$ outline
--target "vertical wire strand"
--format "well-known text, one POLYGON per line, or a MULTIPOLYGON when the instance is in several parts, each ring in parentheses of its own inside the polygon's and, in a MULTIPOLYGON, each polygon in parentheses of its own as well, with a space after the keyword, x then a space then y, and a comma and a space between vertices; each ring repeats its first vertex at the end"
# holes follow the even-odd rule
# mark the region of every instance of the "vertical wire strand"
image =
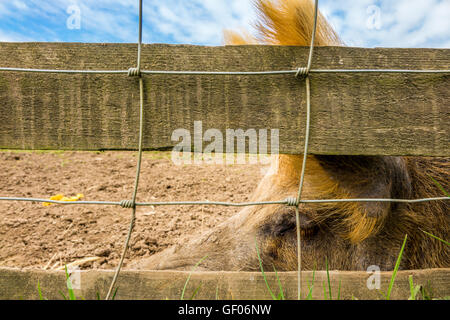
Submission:
POLYGON ((295 206, 296 227, 297 243, 297 253, 298 267, 297 265, 298 270, 297 271, 298 275, 297 280, 297 286, 298 294, 297 299, 301 301, 301 239, 300 228, 299 211, 298 206, 295 206))
POLYGON ((130 221, 129 228, 123 249, 119 263, 116 270, 105 300, 109 300, 112 292, 116 283, 126 255, 131 237, 133 229, 134 229, 136 213, 136 207, 135 203, 138 189, 140 175, 142 155, 143 131, 143 122, 144 112, 143 108, 144 102, 144 95, 143 80, 140 74, 141 47, 142 35, 142 0, 140 0, 139 5, 139 33, 138 54, 137 67, 139 78, 139 93, 140 97, 139 106, 139 128, 138 155, 134 188, 132 196, 132 211, 130 221))
POLYGON ((298 208, 301 197, 303 187, 307 156, 310 126, 310 83, 308 75, 305 80, 306 88, 306 95, 307 99, 306 108, 306 117, 305 142, 303 159, 302 164, 302 168, 297 198, 295 207, 296 211, 296 218, 297 240, 297 248, 298 270, 298 300, 302 299, 301 298, 301 242, 300 227, 299 208, 298 208))
POLYGON ((318 6, 318 0, 315 0, 315 4, 314 11, 315 9, 314 16, 314 21, 313 25, 312 36, 311 40, 309 53, 307 67, 307 74, 309 73, 311 66, 314 47, 315 38, 317 26, 318 6))
POLYGON ((301 298, 301 243, 300 224, 299 211, 298 207, 300 202, 303 188, 304 178, 306 167, 306 161, 307 157, 308 149, 310 126, 310 88, 309 71, 311 67, 317 23, 318 9, 318 0, 315 0, 314 15, 314 23, 313 27, 308 60, 305 75, 306 101, 306 122, 304 144, 304 148, 302 166, 298 191, 297 195, 295 208, 296 210, 296 223, 297 243, 298 275, 297 279, 298 299, 299 301, 301 298))
POLYGON ((304 179, 308 149, 310 129, 310 113, 311 109, 310 104, 310 82, 309 77, 306 77, 305 81, 306 93, 306 116, 305 135, 304 150, 302 163, 302 167, 299 186, 296 201, 296 207, 300 203, 302 191, 303 189, 304 179))
POLYGON ((142 16, 143 4, 142 6, 143 1, 141 0, 139 0, 139 29, 138 48, 137 67, 139 73, 140 73, 141 61, 141 56, 142 38, 142 16))
POLYGON ((119 263, 110 286, 106 299, 109 300, 111 294, 116 282, 123 264, 124 259, 126 255, 131 237, 132 232, 134 228, 135 220, 136 207, 135 202, 137 194, 138 187, 140 174, 142 154, 143 127, 143 80, 140 76, 139 80, 140 96, 140 113, 139 136, 139 147, 137 165, 136 170, 135 185, 132 197, 132 201, 133 205, 129 228, 119 263))

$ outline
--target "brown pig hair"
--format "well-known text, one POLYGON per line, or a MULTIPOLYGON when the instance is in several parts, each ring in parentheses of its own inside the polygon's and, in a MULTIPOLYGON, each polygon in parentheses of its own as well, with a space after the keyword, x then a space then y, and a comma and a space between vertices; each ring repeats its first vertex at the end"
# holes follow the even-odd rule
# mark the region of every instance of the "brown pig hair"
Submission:
MULTIPOLYGON (((308 156, 305 182, 309 183, 310 190, 309 195, 317 199, 324 198, 344 199, 349 198, 407 198, 411 196, 411 178, 406 167, 408 162, 407 158, 399 157, 328 156, 308 156), (355 181, 356 176, 360 181, 355 181)), ((257 31, 257 35, 253 36, 246 32, 240 33, 224 30, 224 40, 226 44, 236 45, 249 44, 290 45, 308 46, 311 39, 314 15, 314 2, 309 0, 253 0, 258 19, 254 26, 257 31)), ((341 236, 357 244, 372 235, 377 234, 383 227, 389 212, 397 204, 386 202, 347 202, 345 203, 324 203, 316 205, 309 204, 312 208, 316 206, 321 213, 313 218, 318 222, 336 217, 337 230, 342 230, 341 236)), ((286 187, 298 185, 302 159, 303 155, 278 155, 276 159, 272 160, 272 167, 276 167, 276 173, 273 183, 286 187)), ((319 46, 334 45, 343 45, 342 41, 320 12, 318 16, 315 45, 319 46)), ((264 191, 256 192, 255 197, 262 196, 264 191)))

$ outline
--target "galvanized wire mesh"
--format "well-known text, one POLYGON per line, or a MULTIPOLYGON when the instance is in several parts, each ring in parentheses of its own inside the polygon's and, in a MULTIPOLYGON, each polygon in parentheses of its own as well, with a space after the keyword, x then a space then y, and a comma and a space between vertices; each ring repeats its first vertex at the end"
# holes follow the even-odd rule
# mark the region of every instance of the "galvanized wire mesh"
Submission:
POLYGON ((450 70, 427 70, 391 69, 311 69, 318 10, 318 0, 315 0, 315 14, 313 31, 307 65, 294 70, 244 71, 223 72, 211 71, 185 71, 141 70, 142 26, 142 18, 143 0, 139 0, 139 38, 138 43, 137 66, 124 70, 73 70, 41 69, 6 67, 0 67, 0 71, 9 72, 54 73, 77 74, 125 74, 139 77, 140 109, 138 140, 138 161, 137 161, 135 182, 131 200, 113 201, 61 201, 37 198, 15 197, 0 197, 0 201, 22 201, 41 202, 68 205, 108 205, 119 206, 132 209, 129 228, 121 257, 106 298, 108 300, 113 290, 122 266, 128 247, 135 221, 136 206, 200 205, 212 205, 242 207, 247 206, 272 205, 276 204, 294 206, 296 210, 296 218, 298 265, 298 298, 300 299, 301 270, 300 233, 299 211, 298 206, 302 203, 355 202, 386 202, 409 203, 450 200, 449 196, 414 199, 392 199, 384 198, 380 199, 370 198, 346 199, 301 199, 306 163, 310 130, 310 81, 309 74, 314 73, 450 73, 450 70), (144 92, 142 75, 149 75, 152 74, 189 75, 268 75, 278 75, 282 74, 300 76, 306 82, 306 116, 305 135, 302 170, 301 171, 297 197, 284 199, 278 201, 234 202, 204 201, 172 201, 136 202, 141 166, 142 157, 144 92))

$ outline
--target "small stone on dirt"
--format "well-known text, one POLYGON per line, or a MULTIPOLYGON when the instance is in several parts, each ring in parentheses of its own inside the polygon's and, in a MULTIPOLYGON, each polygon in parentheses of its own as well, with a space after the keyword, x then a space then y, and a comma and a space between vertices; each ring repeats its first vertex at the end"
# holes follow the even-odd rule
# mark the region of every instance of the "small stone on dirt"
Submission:
POLYGON ((111 254, 111 250, 108 248, 99 248, 101 249, 97 249, 94 253, 95 256, 103 257, 107 257, 111 254))

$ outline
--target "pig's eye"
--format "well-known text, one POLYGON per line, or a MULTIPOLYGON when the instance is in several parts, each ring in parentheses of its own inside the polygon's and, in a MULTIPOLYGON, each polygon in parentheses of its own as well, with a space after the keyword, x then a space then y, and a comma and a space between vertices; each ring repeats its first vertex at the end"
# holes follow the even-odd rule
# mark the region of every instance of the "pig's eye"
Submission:
MULTIPOLYGON (((288 235, 296 235, 296 224, 295 209, 291 207, 283 207, 273 213, 265 222, 261 227, 261 232, 264 236, 269 237, 282 237, 288 235)), ((300 219, 300 231, 302 239, 310 239, 318 233, 319 229, 318 225, 310 218, 304 214, 300 212, 299 221, 300 219)))

